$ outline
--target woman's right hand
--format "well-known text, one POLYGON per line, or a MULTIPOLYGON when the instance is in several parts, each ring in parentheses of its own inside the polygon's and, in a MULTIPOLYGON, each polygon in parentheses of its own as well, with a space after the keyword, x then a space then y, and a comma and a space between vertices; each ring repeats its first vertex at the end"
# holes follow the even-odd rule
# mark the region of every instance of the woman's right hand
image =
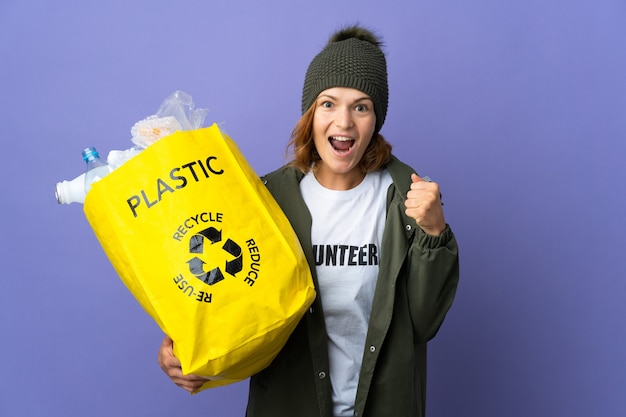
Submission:
POLYGON ((175 384, 189 392, 192 393, 200 389, 203 384, 207 382, 207 379, 196 375, 184 375, 182 369, 180 361, 174 356, 173 349, 173 341, 169 336, 165 336, 158 353, 158 361, 161 368, 175 384))

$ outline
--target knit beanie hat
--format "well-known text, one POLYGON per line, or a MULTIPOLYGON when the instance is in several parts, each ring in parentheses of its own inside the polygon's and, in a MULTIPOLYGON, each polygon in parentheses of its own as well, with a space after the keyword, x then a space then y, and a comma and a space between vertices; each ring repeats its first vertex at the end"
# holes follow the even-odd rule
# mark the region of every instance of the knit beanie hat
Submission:
POLYGON ((388 89, 386 60, 381 48, 381 43, 373 33, 359 26, 353 26, 338 31, 332 35, 324 49, 313 59, 308 68, 305 78, 302 99, 302 113, 304 114, 322 91, 335 87, 344 87, 357 89, 371 97, 376 115, 375 133, 379 132, 385 120, 388 104, 388 89))

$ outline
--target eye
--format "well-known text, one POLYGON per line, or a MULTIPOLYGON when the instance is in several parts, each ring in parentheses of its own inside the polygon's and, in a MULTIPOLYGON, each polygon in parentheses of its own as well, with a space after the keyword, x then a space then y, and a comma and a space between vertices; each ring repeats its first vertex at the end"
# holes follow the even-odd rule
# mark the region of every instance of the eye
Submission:
POLYGON ((367 105, 363 104, 357 104, 355 108, 357 112, 366 112, 370 109, 369 108, 367 105))
POLYGON ((334 104, 329 101, 323 101, 321 104, 322 107, 325 108, 332 108, 333 105, 334 104))

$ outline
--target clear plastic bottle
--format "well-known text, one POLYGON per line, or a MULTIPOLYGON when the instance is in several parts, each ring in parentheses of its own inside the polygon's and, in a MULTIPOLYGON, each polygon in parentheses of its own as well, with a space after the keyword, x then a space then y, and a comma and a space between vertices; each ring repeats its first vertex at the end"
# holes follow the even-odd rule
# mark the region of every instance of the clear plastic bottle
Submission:
POLYGON ((108 164, 100 159, 99 152, 93 147, 84 149, 82 154, 87 166, 84 173, 70 181, 63 181, 56 184, 56 199, 59 204, 84 203, 85 197, 90 188, 92 183, 107 175, 111 170, 108 164))
POLYGON ((98 152, 95 147, 90 147, 83 150, 82 153, 83 158, 87 165, 84 180, 84 188, 86 194, 90 189, 92 184, 107 175, 110 171, 109 165, 105 161, 101 160, 98 152))

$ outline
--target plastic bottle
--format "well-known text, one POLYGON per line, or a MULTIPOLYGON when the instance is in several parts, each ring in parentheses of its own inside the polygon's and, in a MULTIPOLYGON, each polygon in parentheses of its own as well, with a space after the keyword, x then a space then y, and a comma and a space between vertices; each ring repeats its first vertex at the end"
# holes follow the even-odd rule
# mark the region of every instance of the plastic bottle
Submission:
POLYGON ((92 184, 110 173, 110 169, 107 163, 101 160, 98 151, 93 147, 89 147, 82 151, 83 158, 87 165, 84 180, 84 188, 86 194, 90 189, 92 184))
POLYGON ((83 203, 86 195, 85 186, 85 173, 82 173, 81 175, 69 181, 65 180, 56 184, 56 191, 55 193, 58 204, 83 203))
POLYGON ((63 181, 56 184, 56 196, 58 204, 84 203, 85 197, 90 188, 92 183, 107 175, 111 170, 108 164, 100 159, 99 152, 93 147, 84 149, 82 153, 86 166, 86 172, 70 181, 63 181))

